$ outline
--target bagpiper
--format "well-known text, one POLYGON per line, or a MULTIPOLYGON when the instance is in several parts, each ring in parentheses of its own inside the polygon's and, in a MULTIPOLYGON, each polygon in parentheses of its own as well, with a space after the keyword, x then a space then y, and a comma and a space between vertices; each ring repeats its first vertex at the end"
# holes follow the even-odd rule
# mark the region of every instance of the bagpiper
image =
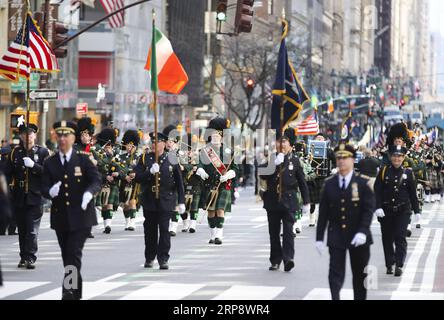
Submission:
POLYGON ((119 182, 121 174, 121 168, 115 153, 114 147, 116 142, 116 131, 112 128, 105 128, 97 135, 97 141, 100 147, 98 154, 99 159, 98 162, 98 169, 102 176, 102 187, 98 198, 96 204, 101 207, 102 216, 104 223, 104 233, 108 234, 111 233, 111 225, 114 212, 118 209, 119 203, 119 182))
POLYGON ((134 169, 137 164, 139 156, 138 156, 137 151, 140 141, 140 133, 136 130, 127 130, 124 134, 121 142, 123 150, 118 156, 121 168, 120 202, 123 209, 125 220, 125 231, 135 231, 135 222, 136 214, 139 208, 138 201, 138 197, 140 189, 140 184, 135 183, 134 179, 135 177, 134 169))
POLYGON ((222 140, 225 130, 230 128, 230 121, 222 117, 218 117, 211 120, 207 129, 210 131, 209 141, 200 151, 200 158, 199 167, 195 173, 204 181, 204 198, 205 208, 208 213, 208 222, 210 229, 210 237, 209 244, 221 245, 223 237, 223 229, 226 212, 231 212, 231 196, 232 180, 237 177, 238 167, 234 160, 234 151, 223 145, 222 140))

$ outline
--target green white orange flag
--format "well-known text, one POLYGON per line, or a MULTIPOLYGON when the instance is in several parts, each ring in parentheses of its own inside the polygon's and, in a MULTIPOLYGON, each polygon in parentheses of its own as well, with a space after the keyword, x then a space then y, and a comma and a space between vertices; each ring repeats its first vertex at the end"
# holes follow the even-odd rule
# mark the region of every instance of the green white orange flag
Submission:
POLYGON ((145 67, 146 70, 151 71, 151 76, 152 78, 151 83, 152 91, 157 91, 157 89, 173 94, 179 94, 188 82, 188 78, 187 74, 173 50, 171 43, 163 33, 153 26, 153 35, 152 42, 145 67), (157 88, 156 81, 158 85, 157 88))

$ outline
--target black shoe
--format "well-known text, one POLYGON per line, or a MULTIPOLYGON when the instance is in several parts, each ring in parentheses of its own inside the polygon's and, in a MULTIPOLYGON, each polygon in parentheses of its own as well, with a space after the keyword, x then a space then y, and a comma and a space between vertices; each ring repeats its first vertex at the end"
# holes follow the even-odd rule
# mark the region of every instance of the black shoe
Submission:
POLYGON ((25 264, 25 268, 29 270, 34 270, 35 268, 35 262, 31 261, 26 261, 25 264))
POLYGON ((290 261, 285 262, 284 269, 285 272, 287 272, 291 271, 294 267, 295 265, 293 260, 288 260, 290 261))
POLYGON ((144 268, 153 268, 154 264, 154 263, 153 259, 152 261, 146 261, 144 265, 144 268))
POLYGON ((313 224, 309 224, 309 227, 315 227, 317 225, 313 224))
POLYGON ((389 266, 391 267, 387 267, 386 274, 388 275, 392 275, 393 273, 393 266, 389 266))
POLYGON ((279 264, 273 264, 269 267, 269 271, 275 271, 279 270, 279 264))
POLYGON ((223 244, 222 243, 222 240, 218 238, 215 238, 214 243, 214 244, 219 245, 223 244))
POLYGON ((17 267, 20 268, 25 268, 26 266, 26 261, 22 259, 19 261, 19 262, 17 267))
POLYGON ((189 233, 194 233, 197 231, 195 229, 191 228, 189 229, 189 233))
POLYGON ((166 262, 163 262, 159 263, 159 269, 162 270, 168 270, 169 268, 168 263, 166 262))
POLYGON ((96 238, 95 237, 91 232, 88 236, 89 240, 90 239, 96 238))
POLYGON ((411 230, 407 230, 406 235, 407 237, 411 237, 412 233, 412 231, 411 230))
POLYGON ((215 240, 211 239, 209 240, 209 244, 214 244, 215 242, 215 240))
POLYGON ((135 231, 135 228, 133 227, 129 227, 128 226, 127 231, 135 231))
POLYGON ((13 232, 8 232, 9 237, 10 236, 14 236, 19 234, 15 231, 11 231, 13 232))
POLYGON ((104 233, 106 234, 110 234, 111 232, 111 227, 107 226, 107 228, 106 226, 103 232, 104 233))
POLYGON ((403 272, 402 268, 398 267, 396 267, 395 272, 395 277, 399 277, 401 276, 403 272))
POLYGON ((416 229, 420 229, 421 228, 421 224, 416 224, 416 229))
POLYGON ((296 234, 300 234, 301 233, 301 229, 297 228, 296 228, 295 232, 296 230, 296 234))
POLYGON ((75 293, 70 290, 63 292, 62 296, 62 300, 76 300, 76 299, 74 294, 75 293))
POLYGON ((129 229, 130 228, 125 228, 124 231, 128 231, 129 229))
POLYGON ((175 237, 176 235, 177 234, 173 231, 168 232, 170 233, 170 236, 175 237))

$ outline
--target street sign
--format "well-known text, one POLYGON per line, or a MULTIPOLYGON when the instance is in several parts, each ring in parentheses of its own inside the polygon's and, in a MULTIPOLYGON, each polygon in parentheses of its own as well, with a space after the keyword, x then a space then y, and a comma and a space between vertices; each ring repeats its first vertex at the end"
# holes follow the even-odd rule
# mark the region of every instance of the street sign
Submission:
POLYGON ((77 114, 81 115, 83 114, 87 114, 88 112, 88 103, 77 103, 76 108, 76 110, 77 114))
MULTIPOLYGON (((14 92, 18 92, 16 91, 22 92, 26 91, 27 81, 25 78, 19 78, 19 81, 16 83, 11 83, 11 91, 14 92)), ((39 84, 40 76, 38 73, 31 73, 30 78, 30 90, 34 90, 39 88, 39 84)))
POLYGON ((40 89, 38 90, 34 90, 30 91, 30 99, 35 101, 38 100, 58 100, 58 90, 56 89, 40 89))

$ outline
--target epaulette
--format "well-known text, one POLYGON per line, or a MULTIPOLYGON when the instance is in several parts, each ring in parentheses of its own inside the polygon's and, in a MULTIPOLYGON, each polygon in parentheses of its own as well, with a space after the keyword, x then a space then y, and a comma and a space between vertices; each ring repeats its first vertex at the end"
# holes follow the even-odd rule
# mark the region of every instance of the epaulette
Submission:
POLYGON ((336 175, 337 174, 333 175, 325 179, 325 182, 329 181, 336 177, 336 175))
POLYGON ((79 150, 75 153, 84 155, 88 156, 91 154, 88 152, 79 150))

